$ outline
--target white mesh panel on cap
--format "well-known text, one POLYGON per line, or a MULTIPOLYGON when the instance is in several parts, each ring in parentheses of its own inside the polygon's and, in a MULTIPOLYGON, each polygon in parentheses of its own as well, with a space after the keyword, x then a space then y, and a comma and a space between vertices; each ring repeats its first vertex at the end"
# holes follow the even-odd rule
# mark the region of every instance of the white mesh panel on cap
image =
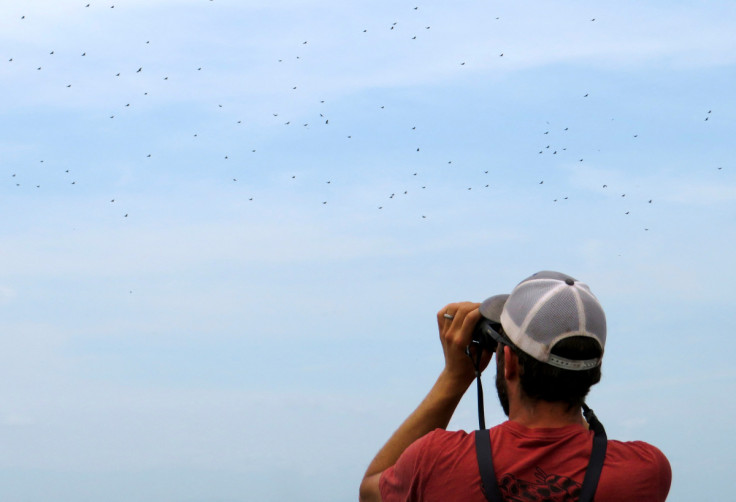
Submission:
POLYGON ((566 275, 555 272, 540 272, 522 282, 516 287, 507 301, 501 316, 501 322, 508 337, 522 350, 536 359, 548 363, 551 349, 557 341, 574 335, 590 336, 597 339, 603 349, 606 335, 605 315, 598 301, 586 285, 566 275))
POLYGON ((548 345, 559 335, 565 333, 579 332, 581 328, 580 314, 575 288, 563 283, 557 290, 554 296, 549 297, 530 321, 526 331, 528 336, 541 343, 548 345))
POLYGON ((521 283, 516 287, 507 301, 501 319, 504 330, 512 341, 522 350, 538 360, 546 361, 549 353, 549 348, 545 342, 544 331, 537 327, 537 336, 532 336, 529 332, 529 326, 533 323, 538 311, 544 308, 546 300, 553 296, 562 287, 566 285, 558 280, 542 278, 538 279, 531 278, 521 283), (511 330, 507 329, 507 321, 511 330))
POLYGON ((601 345, 601 348, 604 348, 607 334, 606 325, 606 319, 605 314, 598 300, 590 290, 588 286, 582 283, 575 283, 581 287, 578 290, 584 307, 585 315, 585 328, 587 332, 597 338, 601 345))

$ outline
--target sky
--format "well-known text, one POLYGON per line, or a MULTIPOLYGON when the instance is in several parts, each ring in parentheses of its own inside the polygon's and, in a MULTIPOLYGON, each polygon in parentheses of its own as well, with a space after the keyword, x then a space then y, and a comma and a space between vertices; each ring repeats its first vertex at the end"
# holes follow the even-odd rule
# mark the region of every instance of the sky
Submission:
MULTIPOLYGON (((434 314, 451 301, 481 300, 504 292, 539 270, 560 270, 589 284, 607 312, 608 334, 602 379, 588 398, 612 439, 650 441, 667 455, 674 470, 670 501, 719 500, 732 489, 736 387, 733 288, 736 278, 736 165, 732 151, 736 110, 736 6, 730 1, 514 1, 154 0, 0 0, 0 417, 0 499, 11 501, 355 501, 363 472, 382 444, 422 399, 443 367, 434 314)), ((451 430, 478 427, 473 387, 452 417, 451 430)), ((485 394, 487 423, 505 420, 492 391, 485 394)))

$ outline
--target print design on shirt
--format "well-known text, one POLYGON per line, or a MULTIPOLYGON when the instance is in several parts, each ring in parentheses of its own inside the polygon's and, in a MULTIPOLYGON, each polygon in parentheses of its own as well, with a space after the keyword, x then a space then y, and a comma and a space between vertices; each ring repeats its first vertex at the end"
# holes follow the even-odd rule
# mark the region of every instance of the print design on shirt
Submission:
POLYGON ((499 488, 505 500, 511 502, 578 502, 580 494, 581 485, 571 478, 552 474, 548 475, 543 469, 537 466, 535 475, 536 482, 527 481, 517 478, 511 474, 506 474, 500 479, 499 488))

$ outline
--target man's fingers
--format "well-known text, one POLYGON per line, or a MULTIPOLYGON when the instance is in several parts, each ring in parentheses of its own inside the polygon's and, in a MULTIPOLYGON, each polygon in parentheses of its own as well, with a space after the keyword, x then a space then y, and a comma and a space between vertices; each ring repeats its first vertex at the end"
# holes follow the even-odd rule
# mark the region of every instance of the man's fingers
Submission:
POLYGON ((451 303, 442 308, 437 314, 438 324, 441 334, 446 329, 450 327, 455 320, 459 317, 460 323, 464 317, 461 307, 464 303, 470 303, 468 302, 458 302, 456 303, 451 303))
POLYGON ((463 331, 469 326, 471 331, 479 321, 481 317, 481 315, 478 309, 479 304, 474 304, 474 308, 469 311, 464 317, 463 322, 463 331))
POLYGON ((454 313, 456 310, 455 304, 450 303, 438 311, 437 316, 438 325, 441 334, 445 327, 450 325, 454 317, 453 311, 454 313))
POLYGON ((449 326, 458 316, 461 321, 464 316, 465 311, 462 307, 466 304, 470 304, 470 302, 454 302, 456 303, 451 303, 442 308, 437 314, 438 322, 440 327, 449 326))
POLYGON ((479 303, 471 302, 460 302, 449 304, 438 312, 438 322, 440 329, 441 336, 445 338, 448 343, 455 345, 463 345, 463 347, 469 343, 472 335, 472 329, 481 317, 478 311, 479 303))

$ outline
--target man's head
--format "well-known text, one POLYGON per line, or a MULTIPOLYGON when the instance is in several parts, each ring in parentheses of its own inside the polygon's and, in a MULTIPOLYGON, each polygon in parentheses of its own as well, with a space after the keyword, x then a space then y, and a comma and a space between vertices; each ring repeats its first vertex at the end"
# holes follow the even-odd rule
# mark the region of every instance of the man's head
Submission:
POLYGON ((591 386, 600 380, 600 368, 606 337, 605 314, 597 299, 586 285, 565 274, 545 271, 533 275, 517 285, 510 295, 497 295, 486 300, 480 307, 480 312, 495 328, 488 331, 499 344, 497 355, 497 388, 504 410, 508 415, 508 399, 505 378, 504 346, 509 346, 518 362, 518 372, 523 396, 527 399, 566 403, 569 408, 580 407, 591 386))

